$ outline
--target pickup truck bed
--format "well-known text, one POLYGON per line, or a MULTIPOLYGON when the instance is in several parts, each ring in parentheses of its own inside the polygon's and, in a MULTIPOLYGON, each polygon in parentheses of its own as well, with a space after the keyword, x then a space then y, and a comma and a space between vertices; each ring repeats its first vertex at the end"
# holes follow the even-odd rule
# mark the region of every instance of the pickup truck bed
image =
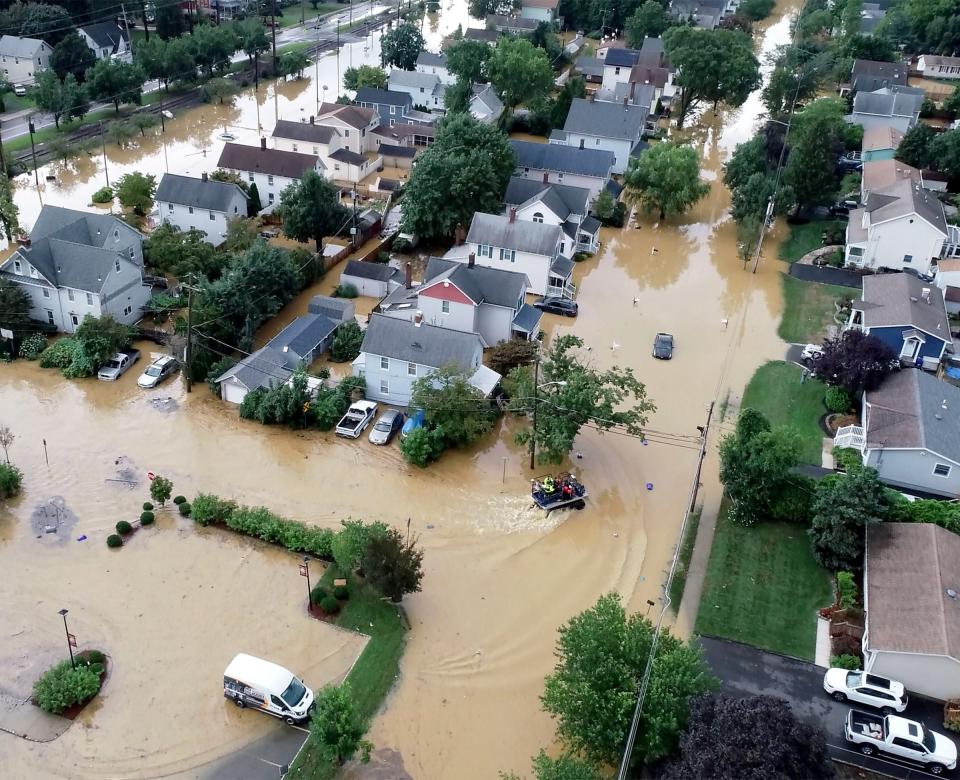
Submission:
POLYGON ((133 365, 140 357, 140 350, 126 350, 114 354, 111 359, 101 366, 97 374, 97 378, 103 381, 115 381, 133 365))
POLYGON ((358 438, 363 431, 369 424, 377 413, 378 407, 376 403, 371 401, 358 401, 349 407, 346 413, 338 423, 335 429, 335 434, 348 438, 358 438))

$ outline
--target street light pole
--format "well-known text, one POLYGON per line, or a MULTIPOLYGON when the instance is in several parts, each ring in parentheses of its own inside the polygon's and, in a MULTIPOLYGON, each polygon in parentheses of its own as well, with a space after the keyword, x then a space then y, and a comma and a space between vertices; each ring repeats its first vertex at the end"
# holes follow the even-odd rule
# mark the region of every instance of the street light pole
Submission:
POLYGON ((536 439, 537 433, 538 392, 539 386, 539 371, 540 359, 538 354, 535 364, 534 384, 533 393, 533 406, 532 429, 530 457, 530 469, 535 470, 536 439))
POLYGON ((75 668, 75 660, 73 652, 73 640, 67 626, 67 618, 68 610, 65 608, 61 608, 59 612, 63 619, 64 626, 72 668, 75 668))
POLYGON ((306 577, 308 596, 308 610, 312 605, 312 590, 310 582, 309 567, 309 556, 303 556, 303 562, 300 568, 301 574, 306 577))
POLYGON ((39 183, 34 137, 35 128, 32 116, 28 120, 28 131, 29 131, 33 165, 35 177, 35 182, 38 189, 39 189, 39 183))

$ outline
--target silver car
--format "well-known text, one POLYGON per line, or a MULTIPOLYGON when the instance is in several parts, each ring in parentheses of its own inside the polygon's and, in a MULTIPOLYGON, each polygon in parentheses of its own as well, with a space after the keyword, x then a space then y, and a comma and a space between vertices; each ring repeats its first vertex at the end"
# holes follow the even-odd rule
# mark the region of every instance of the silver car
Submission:
POLYGON ((372 429, 368 437, 370 442, 376 445, 387 445, 403 426, 404 418, 403 414, 395 410, 386 410, 378 419, 372 429))
POLYGON ((138 385, 142 388, 152 388, 156 386, 175 371, 178 366, 178 361, 174 358, 170 356, 163 356, 153 361, 141 375, 138 379, 138 385))

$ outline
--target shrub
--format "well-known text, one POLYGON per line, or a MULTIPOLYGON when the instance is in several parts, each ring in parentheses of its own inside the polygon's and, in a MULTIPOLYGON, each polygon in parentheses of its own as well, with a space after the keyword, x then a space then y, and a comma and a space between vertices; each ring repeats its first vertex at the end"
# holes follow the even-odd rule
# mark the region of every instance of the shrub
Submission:
POLYGON ((190 517, 192 509, 190 503, 186 502, 178 504, 178 510, 181 516, 186 517, 190 517))
POLYGON ((33 697, 40 708, 49 713, 60 714, 72 706, 83 703, 95 696, 100 689, 100 673, 103 668, 97 669, 98 664, 79 663, 75 669, 68 659, 46 671, 35 683, 33 689, 33 697))
POLYGON ((102 666, 105 663, 106 657, 104 653, 98 650, 88 650, 78 655, 78 659, 82 658, 85 663, 90 664, 98 664, 102 666))
POLYGON ((92 202, 98 204, 104 204, 112 202, 114 198, 114 194, 112 188, 104 186, 95 192, 92 197, 92 202))
POLYGON ((328 596, 320 602, 320 608, 326 613, 331 615, 336 614, 340 611, 341 606, 338 600, 332 596, 328 596))
POLYGON ((836 467, 849 473, 861 470, 863 466, 862 456, 858 451, 852 448, 833 448, 833 455, 836 467))
POLYGON ((353 284, 348 283, 344 284, 340 284, 335 288, 333 297, 340 297, 348 299, 352 299, 358 297, 358 290, 353 284))
POLYGON ((838 606, 842 609, 849 609, 856 604, 857 588, 854 576, 851 572, 845 571, 840 571, 836 573, 837 596, 838 606))
POLYGON ((859 657, 862 648, 859 640, 849 636, 842 635, 832 638, 832 650, 834 655, 839 656, 852 656, 859 657))
POLYGON ((419 467, 424 468, 437 459, 444 449, 442 435, 437 431, 432 431, 421 427, 411 431, 409 435, 400 442, 400 449, 405 459, 410 463, 419 467))
POLYGON ((0 463, 0 500, 13 497, 20 493, 22 482, 22 473, 15 465, 4 463, 0 463))
POLYGON ((333 595, 336 599, 341 601, 349 599, 349 590, 347 586, 336 586, 333 590, 333 595))
POLYGON ((112 534, 107 537, 106 542, 108 547, 113 548, 118 548, 123 545, 123 541, 121 536, 117 534, 112 534))
POLYGON ((172 491, 172 481, 159 475, 156 475, 150 485, 150 493, 153 500, 159 502, 162 506, 169 499, 172 491))
POLYGON ((851 406, 851 399, 849 394, 843 387, 832 386, 827 389, 825 396, 825 404, 829 411, 836 413, 844 413, 850 410, 851 406))
POLYGON ((316 584, 310 591, 311 604, 319 605, 330 596, 330 595, 326 589, 322 584, 316 584))
POLYGON ((362 331, 356 322, 348 322, 339 326, 335 333, 331 347, 331 359, 337 362, 352 361, 359 355, 364 336, 362 331))
POLYGON ((130 522, 122 520, 117 522, 115 526, 116 532, 122 536, 128 535, 132 532, 133 528, 130 522))
POLYGON ((846 654, 840 655, 832 655, 830 658, 830 667, 852 670, 859 670, 861 667, 861 660, 859 656, 846 654))
POLYGON ((191 515, 194 521, 204 526, 216 523, 225 523, 236 507, 235 502, 222 500, 216 496, 208 494, 198 494, 192 503, 191 515))
POLYGON ((154 505, 150 502, 144 502, 142 506, 142 510, 145 511, 151 511, 154 509, 154 505))
MULTIPOLYGON (((173 498, 173 503, 178 505, 186 502, 186 497, 179 495, 173 498)), ((147 509, 148 507, 143 507, 147 509)), ((151 509, 153 507, 149 507, 151 509)))
POLYGON ((26 337, 21 343, 18 354, 22 358, 29 360, 36 360, 44 351, 47 347, 47 338, 41 333, 33 333, 26 337))
POLYGON ((153 524, 155 520, 154 513, 146 511, 141 513, 140 520, 141 526, 148 526, 153 524))
POLYGON ((219 396, 219 384, 216 380, 227 371, 235 366, 238 361, 231 357, 224 357, 211 365, 206 380, 208 386, 213 394, 219 396))

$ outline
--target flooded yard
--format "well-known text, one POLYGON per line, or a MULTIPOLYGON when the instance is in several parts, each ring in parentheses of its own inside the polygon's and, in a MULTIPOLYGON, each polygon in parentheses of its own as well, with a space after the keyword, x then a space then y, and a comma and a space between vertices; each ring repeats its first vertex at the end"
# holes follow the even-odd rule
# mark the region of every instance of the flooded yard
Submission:
MULTIPOLYGON (((399 680, 368 736, 378 748, 396 749, 413 778, 493 778, 499 769, 527 770, 529 757, 552 742, 553 724, 538 708, 544 675, 552 668, 556 628, 608 590, 620 591, 634 611, 657 599, 676 543, 709 403, 739 394, 757 365, 784 352, 775 330, 783 306, 775 234, 769 239, 757 274, 745 271, 736 251, 728 193, 718 179, 724 159, 753 132, 761 109, 757 94, 740 111, 705 117, 682 133, 699 149, 712 193, 685 217, 662 224, 645 217, 622 231, 603 230, 601 251, 574 270, 581 313, 576 320, 544 316, 548 334, 571 332, 584 338, 596 367, 631 366, 657 406, 647 440, 584 428, 569 467, 583 479, 592 494, 585 511, 545 515, 530 508, 528 455, 512 442, 521 420, 507 419, 475 450, 448 453, 425 472, 406 465, 396 447, 381 448, 314 432, 295 432, 242 421, 201 384, 188 396, 177 379, 143 392, 131 371, 115 384, 68 380, 23 361, 0 367, 0 417, 18 436, 10 455, 25 472, 25 494, 0 512, 0 624, 5 627, 0 688, 25 689, 37 670, 65 652, 58 609, 65 606, 82 647, 99 647, 112 654, 112 673, 102 697, 58 741, 40 746, 0 734, 0 773, 15 777, 154 777, 178 773, 201 774, 203 765, 281 724, 256 713, 238 713, 221 697, 221 672, 234 653, 247 651, 284 664, 316 684, 344 673, 357 642, 303 617, 304 586, 293 557, 167 515, 115 552, 102 541, 117 520, 136 516, 146 493, 146 470, 169 476, 177 493, 213 492, 331 528, 348 516, 413 527, 425 549, 423 591, 404 600, 412 626, 399 680), (37 538, 30 523, 35 506, 58 496, 76 517, 69 539, 37 538), (650 356, 657 331, 675 335, 675 357, 665 363, 650 356), (110 482, 122 457, 142 480, 135 490, 110 482)), ((214 169, 224 122, 249 144, 258 125, 311 112, 317 85, 306 79, 241 97, 235 107, 205 107, 168 124, 167 155, 156 138, 128 151, 107 148, 111 177, 133 169, 198 173, 214 169)), ((103 183, 102 160, 86 157, 68 167, 52 166, 58 180, 43 191, 44 202, 78 205, 103 183)), ((757 33, 764 51, 789 39, 788 0, 757 33)), ((714 450, 729 421, 711 430, 703 501, 718 502, 714 450)), ((23 176, 17 196, 25 224, 32 225, 41 200, 23 176)), ((321 79, 336 80, 334 57, 321 61, 321 79)), ((307 293, 282 313, 292 318, 306 307, 307 293)), ((336 269, 318 289, 332 287, 336 269)))

